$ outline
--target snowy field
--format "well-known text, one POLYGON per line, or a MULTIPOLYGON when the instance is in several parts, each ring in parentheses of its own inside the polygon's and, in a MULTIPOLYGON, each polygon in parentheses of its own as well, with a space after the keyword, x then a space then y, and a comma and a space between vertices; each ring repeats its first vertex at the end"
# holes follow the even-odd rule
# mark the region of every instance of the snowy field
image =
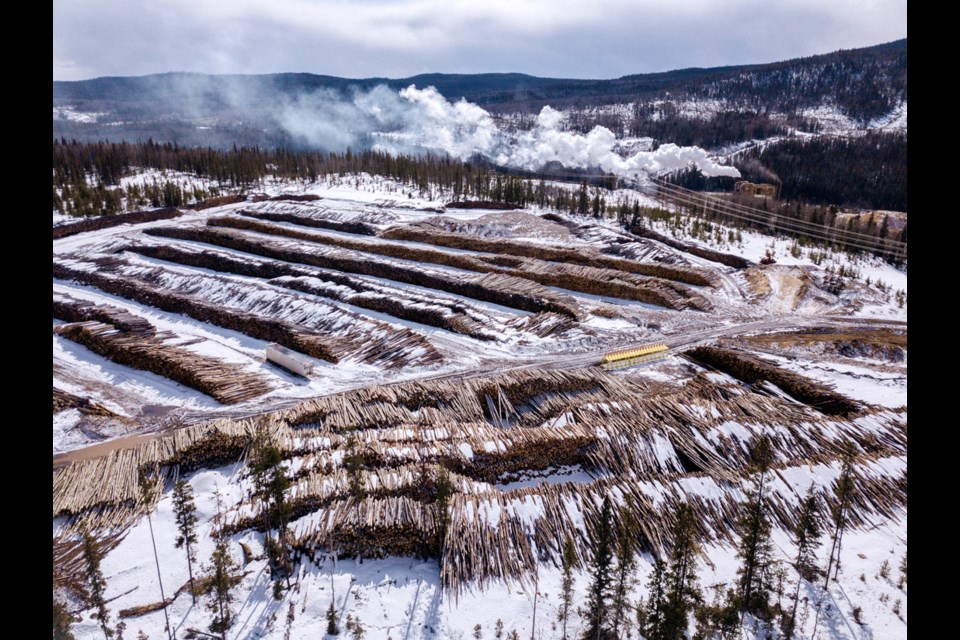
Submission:
MULTIPOLYGON (((633 486, 656 508, 682 497, 715 506, 743 497, 743 487, 714 474, 725 450, 740 456, 751 437, 789 426, 799 453, 783 452, 773 485, 781 505, 793 505, 811 483, 827 491, 837 476, 837 462, 804 458, 823 440, 835 445, 850 434, 888 448, 865 454, 861 469, 867 479, 889 489, 906 470, 906 362, 736 344, 787 370, 799 373, 865 405, 864 415, 849 421, 823 416, 772 385, 745 385, 726 374, 704 371, 678 354, 688 347, 717 339, 830 326, 876 325, 904 333, 906 272, 879 260, 834 253, 815 260, 810 247, 791 253, 792 240, 743 231, 734 243, 720 224, 719 240, 675 233, 667 221, 652 224, 660 233, 757 262, 770 250, 777 264, 738 270, 656 242, 628 237, 614 220, 561 215, 566 225, 543 219, 541 210, 512 211, 445 209, 443 193, 426 193, 385 179, 364 175, 331 177, 312 184, 264 181, 264 195, 319 195, 314 202, 247 202, 186 214, 174 220, 119 226, 55 240, 53 261, 75 270, 146 283, 154 289, 193 292, 195 303, 288 319, 300 329, 315 327, 344 354, 338 364, 312 357, 313 373, 304 379, 262 361, 267 340, 67 278, 53 279, 54 294, 122 310, 151 323, 161 343, 220 361, 269 382, 269 393, 231 406, 158 374, 122 365, 56 333, 53 338, 54 389, 95 402, 118 417, 89 416, 74 406, 53 416, 53 453, 75 452, 95 442, 109 450, 111 439, 212 419, 260 416, 271 409, 295 411, 303 400, 412 380, 446 382, 536 368, 577 371, 597 363, 604 352, 662 340, 677 350, 661 361, 616 371, 611 378, 638 386, 637 398, 615 398, 616 384, 541 393, 517 403, 507 428, 488 422, 431 425, 418 422, 445 410, 409 403, 410 424, 359 428, 364 443, 395 455, 396 468, 423 463, 435 443, 465 467, 540 434, 581 434, 628 467, 592 468, 578 461, 516 471, 482 481, 465 475, 464 485, 484 507, 475 520, 495 533, 497 521, 514 519, 528 532, 546 514, 547 496, 581 496, 620 484, 633 486), (556 329, 538 335, 538 313, 442 289, 442 277, 464 280, 482 275, 459 267, 385 255, 400 250, 435 252, 437 261, 482 260, 486 253, 265 220, 271 233, 207 225, 213 217, 245 218, 242 211, 292 214, 326 223, 364 223, 378 232, 428 222, 450 232, 699 270, 715 279, 713 286, 669 284, 706 301, 706 310, 682 309, 576 290, 572 280, 560 286, 535 284, 536 291, 572 306, 578 318, 548 318, 556 329), (164 228, 207 231, 316 256, 356 258, 437 277, 428 284, 399 281, 395 271, 383 275, 313 266, 208 241, 166 238, 144 232, 164 228), (266 278, 175 263, 136 252, 149 247, 172 247, 187 253, 205 251, 246 265, 278 265, 310 273, 266 278), (636 440, 615 429, 617 417, 646 396, 665 399, 664 420, 682 411, 692 432, 682 452, 674 441, 676 427, 636 423, 636 440), (362 305, 381 295, 481 325, 489 340, 401 317, 395 309, 362 305), (406 367, 364 361, 364 345, 394 333, 413 336, 421 347, 392 347, 406 367), (855 272, 839 296, 825 291, 826 268, 855 272), (762 412, 774 407, 798 420, 785 427, 762 412), (297 280, 330 287, 322 295, 288 287, 297 280), (520 418, 542 409, 551 417, 541 424, 520 425, 520 418), (428 348, 442 355, 442 363, 417 364, 428 348), (566 398, 575 409, 546 411, 566 398), (457 433, 474 427, 486 441, 457 433), (335 243, 369 243, 364 251, 335 243), (281 235, 292 230, 317 241, 281 235), (673 407, 671 397, 696 399, 673 407)), ((557 617, 561 574, 554 562, 545 559, 521 579, 466 583, 459 592, 441 589, 441 567, 435 559, 300 556, 293 588, 276 601, 263 553, 264 536, 248 527, 230 536, 230 553, 244 569, 236 590, 234 638, 310 638, 323 636, 331 600, 341 627, 358 620, 366 638, 459 640, 510 634, 545 640, 562 637, 557 617), (241 543, 253 553, 245 565, 241 543)), ((906 637, 906 587, 897 586, 898 567, 907 550, 905 502, 869 513, 843 537, 840 577, 825 594, 807 583, 799 623, 807 635, 813 632, 815 601, 823 603, 817 631, 822 640, 897 640, 906 637), (885 560, 891 568, 889 578, 879 575, 885 560)), ((113 625, 122 610, 160 601, 148 521, 138 516, 102 562, 113 625)), ((240 462, 183 473, 197 496, 200 526, 197 558, 205 566, 213 549, 216 490, 221 493, 231 521, 251 513, 247 468, 240 462)), ((167 598, 188 581, 184 551, 173 548, 176 532, 169 482, 151 518, 167 598)), ((343 477, 343 439, 331 426, 303 438, 303 450, 286 462, 291 472, 343 477)), ((706 543, 698 559, 699 579, 707 598, 736 578, 736 550, 728 539, 706 543)), ((206 631, 212 617, 202 597, 194 606, 185 590, 166 609, 178 639, 193 629, 206 631)), ((125 618, 127 637, 164 638, 162 611, 125 618)), ((645 599, 653 557, 641 554, 630 601, 645 599)), ((786 565, 794 558, 794 540, 781 528, 774 529, 774 557, 786 565)), ((290 523, 297 532, 312 531, 329 517, 321 507, 290 523)), ((88 608, 72 629, 79 639, 103 636, 88 608)), ((590 579, 583 569, 576 574, 576 603, 583 605, 590 579)), ((571 521, 586 529, 582 503, 564 502, 571 521)), ((582 633, 584 619, 576 613, 567 626, 571 635, 582 633)), ((72 525, 65 517, 53 520, 54 536, 72 525)), ((494 390, 474 400, 495 408, 494 390)), ((617 487, 608 492, 620 501, 625 493, 617 487)), ((826 544, 817 553, 824 565, 826 544)))

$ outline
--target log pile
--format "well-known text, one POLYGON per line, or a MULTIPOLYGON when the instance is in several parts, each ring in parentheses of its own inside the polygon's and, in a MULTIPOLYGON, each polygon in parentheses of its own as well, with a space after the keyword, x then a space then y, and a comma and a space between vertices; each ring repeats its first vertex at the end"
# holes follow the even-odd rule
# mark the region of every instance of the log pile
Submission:
POLYGON ((797 400, 814 407, 828 415, 847 416, 856 412, 861 408, 859 404, 820 383, 799 374, 785 370, 773 364, 742 352, 710 346, 702 346, 685 352, 686 356, 699 363, 716 368, 749 384, 765 381, 772 383, 797 400))
POLYGON ((369 498, 359 501, 350 499, 333 503, 325 511, 324 518, 310 523, 314 526, 298 528, 294 526, 293 544, 313 559, 319 560, 318 551, 334 550, 342 556, 358 556, 376 558, 392 555, 419 557, 427 557, 434 525, 433 510, 409 498, 399 497, 388 499, 369 498))
POLYGON ((231 364, 178 347, 168 345, 156 338, 147 337, 121 330, 113 325, 93 320, 56 326, 54 332, 61 336, 86 347, 92 351, 116 363, 162 376, 206 394, 223 404, 233 404, 246 401, 270 391, 272 386, 260 376, 244 371, 240 366, 231 364))
POLYGON ((740 256, 720 252, 693 244, 679 241, 642 226, 636 226, 631 229, 631 233, 642 238, 651 239, 684 252, 715 262, 739 269, 750 268, 754 263, 740 256))
POLYGON ((91 401, 89 398, 83 398, 57 388, 53 386, 52 395, 53 414, 70 409, 78 409, 83 415, 94 416, 98 416, 126 421, 127 419, 122 417, 99 404, 91 401))
POLYGON ((403 242, 376 242, 308 232, 246 219, 226 216, 208 219, 207 224, 213 227, 224 227, 330 245, 340 248, 422 263, 432 263, 476 272, 505 275, 529 280, 545 286, 565 288, 585 293, 639 301, 675 309, 709 310, 711 306, 707 300, 683 285, 671 281, 608 269, 527 258, 488 254, 472 255, 439 251, 413 246, 403 242))
POLYGON ((172 207, 148 211, 141 211, 125 214, 88 218, 79 222, 60 225, 53 227, 53 240, 55 240, 85 232, 103 229, 124 224, 135 224, 175 218, 184 215, 182 211, 172 207))
POLYGON ((485 398, 503 392, 514 407, 522 409, 523 414, 514 416, 522 425, 533 426, 542 424, 567 408, 574 396, 594 390, 598 394, 590 399, 611 400, 631 390, 621 378, 594 370, 519 370, 494 377, 451 381, 412 382, 383 386, 375 386, 307 401, 281 414, 282 419, 294 426, 316 426, 338 432, 348 431, 357 428, 380 428, 405 424, 436 424, 439 417, 441 422, 484 422, 490 417, 485 398), (542 396, 555 393, 556 401, 542 396), (440 413, 428 412, 424 409, 435 409, 440 413))
POLYGON ((234 195, 226 195, 209 198, 187 206, 186 208, 194 210, 202 210, 246 201, 247 197, 241 193, 234 195))
POLYGON ((305 264, 320 268, 375 277, 437 290, 531 312, 556 312, 575 319, 581 318, 577 302, 569 296, 556 293, 528 280, 490 273, 477 276, 470 274, 452 274, 446 271, 432 270, 416 265, 372 259, 368 255, 333 249, 320 249, 299 243, 284 243, 265 237, 256 237, 227 230, 212 229, 161 228, 148 230, 150 235, 201 242, 285 261, 305 264))
POLYGON ((717 277, 707 270, 693 267, 668 265, 630 260, 604 255, 591 248, 577 248, 553 247, 501 239, 487 239, 468 234, 445 231, 428 222, 422 222, 409 225, 391 227, 378 235, 383 238, 395 240, 412 241, 440 246, 496 254, 505 254, 547 261, 568 263, 620 271, 670 280, 697 286, 717 286, 717 277))
POLYGON ((423 336, 406 328, 399 328, 327 305, 318 313, 308 307, 320 303, 300 300, 290 296, 278 296, 271 290, 261 290, 213 276, 172 274, 163 269, 130 265, 115 257, 94 261, 94 268, 80 269, 56 261, 53 268, 55 277, 77 281, 138 302, 246 334, 265 341, 277 343, 312 357, 336 363, 346 356, 368 363, 396 367, 412 364, 436 364, 444 358, 423 336), (369 330, 344 331, 353 323, 369 330), (214 300, 212 286, 220 296, 214 300), (125 270, 136 275, 125 275, 125 270))
MULTIPOLYGON (((65 589, 74 597, 85 603, 89 603, 89 579, 87 573, 87 563, 83 555, 82 540, 75 536, 54 537, 52 545, 53 573, 53 590, 65 589)), ((103 557, 118 545, 125 538, 125 533, 116 533, 100 536, 95 543, 96 551, 103 557)))
MULTIPOLYGON (((873 408, 851 417, 828 416, 778 396, 765 395, 700 374, 685 386, 650 397, 625 379, 594 370, 511 373, 489 379, 408 383, 370 388, 309 401, 297 408, 268 415, 260 420, 283 453, 296 480, 289 496, 296 509, 291 528, 297 548, 310 557, 329 549, 371 557, 383 554, 424 555, 436 524, 432 493, 421 490, 424 469, 440 463, 454 471, 449 533, 441 564, 443 586, 456 590, 489 580, 526 580, 539 557, 559 565, 565 537, 570 535, 581 563, 589 558, 603 497, 610 496, 619 519, 629 512, 638 520, 637 536, 645 550, 661 553, 671 546, 672 514, 679 502, 688 502, 695 513, 701 539, 732 545, 738 534, 735 527, 749 483, 750 440, 761 433, 772 436, 776 458, 767 483, 771 515, 777 527, 792 529, 799 501, 813 479, 824 493, 839 472, 839 455, 844 441, 857 446, 852 522, 856 527, 872 526, 878 518, 902 517, 906 502, 906 428, 904 411, 873 408), (503 395, 515 414, 562 408, 567 419, 559 427, 533 424, 505 430, 483 420, 483 397, 492 391, 503 395), (548 470, 565 463, 596 471, 599 477, 587 482, 547 483, 505 491, 493 484, 514 471, 548 470), (361 477, 370 497, 359 503, 349 496, 349 481, 342 463, 347 433, 354 435, 365 464, 361 477), (552 408, 544 404, 565 394, 565 401, 552 408)), ((136 501, 136 469, 141 465, 221 465, 232 460, 217 457, 218 450, 238 459, 253 433, 254 421, 226 421, 189 427, 134 449, 71 465, 55 474, 55 513, 111 523, 122 522, 123 507, 136 501), (112 480, 88 487, 89 477, 112 480)), ((235 530, 257 526, 258 504, 245 501, 230 510, 235 530)))
POLYGON ((241 210, 236 213, 257 219, 278 222, 287 222, 307 227, 332 230, 351 234, 371 236, 377 235, 378 230, 371 225, 361 222, 332 220, 284 212, 255 211, 249 210, 241 210))
MULTIPOLYGON (((325 270, 306 268, 284 262, 265 260, 237 259, 224 252, 189 251, 167 245, 126 246, 124 250, 169 262, 227 273, 268 279, 271 284, 314 295, 329 298, 403 319, 441 328, 482 340, 495 339, 488 327, 498 325, 498 320, 476 308, 469 308, 461 301, 445 297, 429 296, 398 287, 390 287, 359 278, 325 270)), ((541 336, 561 331, 573 325, 555 322, 548 332, 545 327, 535 325, 530 331, 541 336)))
POLYGON ((124 309, 110 305, 101 305, 85 300, 76 299, 63 293, 53 292, 53 317, 69 322, 78 322, 94 320, 115 326, 119 330, 129 334, 148 338, 156 335, 156 331, 152 324, 144 318, 135 315, 124 309))

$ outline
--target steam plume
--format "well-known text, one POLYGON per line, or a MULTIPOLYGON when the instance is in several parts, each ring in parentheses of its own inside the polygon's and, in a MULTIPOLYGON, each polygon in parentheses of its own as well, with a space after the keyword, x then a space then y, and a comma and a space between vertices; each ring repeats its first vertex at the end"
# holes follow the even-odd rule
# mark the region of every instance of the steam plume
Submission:
POLYGON ((533 128, 529 131, 513 134, 500 130, 489 113, 477 105, 462 99, 452 104, 433 87, 418 89, 412 85, 396 93, 382 85, 367 92, 356 92, 347 100, 332 92, 319 92, 299 98, 282 109, 279 122, 289 133, 306 138, 310 143, 329 148, 342 148, 370 143, 376 148, 396 153, 420 149, 439 150, 463 160, 478 154, 506 166, 536 170, 553 161, 570 168, 598 168, 623 176, 635 177, 693 165, 705 175, 740 177, 735 167, 718 164, 701 148, 663 144, 655 151, 642 151, 625 158, 614 152, 615 136, 608 128, 598 126, 585 135, 561 130, 563 114, 548 106, 543 107, 533 128))

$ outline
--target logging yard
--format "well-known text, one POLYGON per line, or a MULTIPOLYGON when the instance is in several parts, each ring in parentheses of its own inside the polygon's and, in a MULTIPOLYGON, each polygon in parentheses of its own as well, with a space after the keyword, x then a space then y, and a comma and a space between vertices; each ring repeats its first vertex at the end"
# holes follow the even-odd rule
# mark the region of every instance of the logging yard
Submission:
MULTIPOLYGON (((793 239, 718 227, 713 237, 665 243, 670 221, 649 221, 650 236, 627 232, 615 220, 540 209, 457 208, 399 183, 366 174, 263 184, 253 195, 223 197, 206 205, 55 224, 53 246, 53 583, 69 600, 77 638, 102 637, 100 621, 92 617, 81 549, 85 531, 97 538, 111 621, 125 623, 127 637, 167 638, 205 637, 212 614, 190 595, 190 570, 197 577, 221 537, 239 566, 230 638, 321 638, 328 630, 328 608, 340 626, 361 624, 363 637, 397 640, 510 637, 558 639, 565 543, 573 548, 574 602, 584 607, 606 498, 613 505, 613 525, 630 522, 637 564, 629 601, 645 600, 655 558, 669 558, 681 503, 695 514, 699 580, 707 602, 735 586, 741 515, 757 476, 753 448, 763 438, 773 448, 764 493, 784 605, 798 588, 802 637, 891 640, 906 637, 907 272, 868 254, 792 250, 793 239), (853 467, 836 580, 800 581, 793 568, 800 503, 811 488, 821 498, 824 527, 840 505, 834 491, 848 461, 853 467), (265 441, 276 450, 288 483, 281 525, 258 489, 254 459, 265 441), (172 487, 182 478, 191 487, 198 509, 197 562, 189 569, 178 538, 172 487), (277 588, 270 548, 283 537, 285 580, 277 588), (904 579, 882 575, 903 561, 904 579)), ((571 611, 567 635, 582 637, 587 616, 571 611)), ((825 566, 830 544, 826 537, 818 556, 825 566)))

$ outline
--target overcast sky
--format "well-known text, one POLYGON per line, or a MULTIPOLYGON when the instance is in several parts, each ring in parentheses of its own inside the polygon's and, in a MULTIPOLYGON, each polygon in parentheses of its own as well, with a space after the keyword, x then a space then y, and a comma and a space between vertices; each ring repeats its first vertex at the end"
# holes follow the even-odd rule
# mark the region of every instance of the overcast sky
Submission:
POLYGON ((682 68, 768 62, 882 43, 906 37, 907 0, 272 0, 53 0, 53 79, 75 80, 112 75, 139 75, 172 71, 239 73, 308 72, 354 78, 375 77, 399 78, 429 72, 466 73, 514 71, 549 77, 604 78, 682 68))

